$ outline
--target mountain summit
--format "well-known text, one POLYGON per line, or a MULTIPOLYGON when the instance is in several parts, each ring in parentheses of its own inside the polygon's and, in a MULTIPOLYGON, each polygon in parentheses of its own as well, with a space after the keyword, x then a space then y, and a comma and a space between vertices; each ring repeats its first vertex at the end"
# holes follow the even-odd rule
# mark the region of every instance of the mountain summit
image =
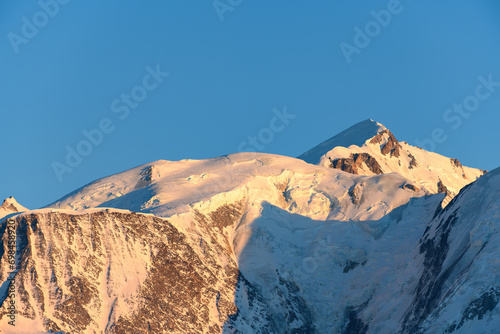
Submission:
POLYGON ((21 212, 28 211, 28 209, 21 205, 11 196, 9 198, 5 199, 0 207, 0 219, 10 214, 15 213, 21 212))
POLYGON ((486 172, 480 169, 465 167, 457 159, 445 157, 436 153, 426 151, 422 149, 397 140, 390 130, 383 125, 370 119, 357 124, 315 147, 298 157, 306 162, 337 169, 353 174, 362 175, 371 175, 397 173, 412 181, 412 187, 423 189, 430 194, 445 193, 446 197, 443 203, 445 206, 465 186, 472 182, 486 172))
POLYGON ((381 124, 368 120, 358 124, 314 148, 306 157, 312 164, 300 159, 263 153, 239 153, 206 160, 155 161, 91 182, 43 209, 17 213, 25 209, 10 197, 0 207, 9 214, 0 223, 0 331, 7 334, 46 332, 123 334, 134 333, 277 333, 365 333, 434 334, 498 333, 500 326, 500 267, 498 246, 500 239, 500 167, 480 177, 483 171, 462 166, 458 161, 399 142, 391 132, 381 124), (442 204, 458 193, 450 203, 442 204))
POLYGON ((369 140, 387 128, 385 126, 371 119, 367 119, 358 123, 329 139, 321 143, 310 150, 297 157, 311 164, 318 164, 322 156, 326 154, 334 148, 339 146, 344 147, 348 147, 352 145, 362 146, 369 140))

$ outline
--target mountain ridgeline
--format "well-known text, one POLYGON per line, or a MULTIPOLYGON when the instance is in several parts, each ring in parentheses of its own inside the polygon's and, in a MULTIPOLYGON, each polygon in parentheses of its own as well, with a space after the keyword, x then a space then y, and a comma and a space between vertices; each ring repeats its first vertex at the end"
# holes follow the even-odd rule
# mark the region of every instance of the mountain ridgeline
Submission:
POLYGON ((400 141, 383 125, 369 119, 357 124, 296 158, 260 153, 240 153, 206 160, 156 161, 92 182, 42 209, 27 210, 10 197, 0 208, 0 330, 4 333, 379 333, 495 333, 500 327, 500 267, 499 258, 500 190, 500 168, 489 172, 464 166, 457 160, 429 152, 400 141))

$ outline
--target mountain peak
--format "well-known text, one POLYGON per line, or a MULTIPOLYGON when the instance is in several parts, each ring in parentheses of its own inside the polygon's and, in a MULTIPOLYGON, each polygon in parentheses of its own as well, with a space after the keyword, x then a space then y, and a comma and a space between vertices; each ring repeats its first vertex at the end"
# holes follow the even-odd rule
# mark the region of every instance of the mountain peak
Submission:
POLYGON ((415 183, 419 189, 425 189, 430 193, 447 193, 442 205, 445 206, 459 192, 461 188, 483 175, 484 171, 464 166, 456 159, 445 157, 436 153, 429 152, 410 145, 406 142, 399 142, 391 132, 381 124, 370 119, 358 123, 301 155, 299 158, 313 164, 338 169, 352 174, 363 175, 371 175, 393 173, 399 174, 415 183))
POLYGON ((337 146, 348 147, 352 145, 362 146, 368 140, 374 137, 381 132, 388 129, 385 126, 371 119, 367 119, 352 126, 340 133, 321 143, 310 150, 297 157, 311 164, 317 164, 322 156, 337 146))
POLYGON ((17 202, 14 197, 10 196, 9 198, 5 199, 0 207, 0 218, 1 218, 9 214, 14 213, 25 211, 29 210, 28 209, 24 207, 17 202))

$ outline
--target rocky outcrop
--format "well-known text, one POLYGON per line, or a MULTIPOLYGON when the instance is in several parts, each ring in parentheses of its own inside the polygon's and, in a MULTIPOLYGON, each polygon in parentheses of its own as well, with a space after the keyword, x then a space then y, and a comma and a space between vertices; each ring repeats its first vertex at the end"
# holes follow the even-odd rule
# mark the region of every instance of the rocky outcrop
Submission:
POLYGON ((415 157, 410 153, 409 152, 408 156, 411 160, 410 159, 409 167, 407 168, 412 169, 418 166, 418 164, 415 157))
POLYGON ((465 180, 467 178, 464 171, 463 166, 458 159, 452 158, 450 158, 451 164, 457 168, 460 168, 462 172, 462 176, 465 180))
MULTIPOLYGON (((448 192, 442 203, 443 207, 465 186, 485 174, 480 169, 464 166, 456 159, 452 159, 411 145, 404 141, 398 141, 392 132, 380 124, 373 122, 379 127, 372 127, 370 131, 362 131, 357 127, 347 130, 335 140, 326 141, 301 156, 307 162, 326 167, 333 167, 356 175, 368 175, 377 174, 383 169, 383 173, 397 173, 407 178, 420 189, 429 193, 436 193, 437 189, 436 185, 440 180, 446 185, 448 192), (371 155, 382 168, 378 168, 375 164, 369 168, 361 164, 362 168, 353 159, 354 153, 362 159, 364 153, 371 155), (309 153, 314 153, 316 158, 321 153, 319 159, 309 159, 309 153), (359 132, 359 136, 355 135, 359 132)), ((440 190, 444 192, 444 187, 440 190)))
POLYGON ((443 183, 440 179, 439 182, 437 184, 437 191, 438 193, 442 193, 449 194, 449 190, 448 189, 443 183))
POLYGON ((419 188, 412 184, 406 183, 402 186, 402 189, 407 189, 415 192, 419 191, 419 188))
POLYGON ((371 139, 369 143, 372 144, 381 144, 383 142, 384 138, 384 136, 383 135, 387 133, 388 130, 384 130, 380 132, 371 139))
POLYGON ((361 184, 356 184, 350 188, 348 193, 351 198, 352 203, 356 205, 362 202, 362 189, 363 185, 361 184))
POLYGON ((452 164, 453 165, 458 168, 463 168, 463 167, 459 160, 455 158, 450 158, 450 160, 452 164))
MULTIPOLYGON (((20 317, 39 321, 46 330, 81 333, 220 333, 223 327, 245 328, 257 317, 262 329, 255 332, 266 333, 271 329, 262 296, 245 280, 232 256, 232 249, 218 230, 239 219, 241 215, 241 204, 223 206, 205 218, 208 224, 199 226, 199 233, 205 237, 188 236, 164 219, 148 215, 102 211, 88 214, 72 215, 60 213, 37 213, 22 215, 4 222, 0 247, 0 279, 4 282, 9 275, 15 276, 15 289, 20 297, 16 303, 18 322, 20 317), (8 268, 8 234, 4 227, 10 223, 17 238, 18 272, 13 275, 8 268), (250 313, 241 313, 236 303, 251 303, 250 313)), ((0 321, 4 321, 8 313, 4 295, 0 312, 0 321)))
POLYGON ((141 176, 142 176, 140 180, 146 182, 151 182, 156 180, 161 177, 161 176, 159 172, 155 166, 150 166, 146 168, 141 172, 141 176))
POLYGON ((401 146, 393 134, 387 129, 382 131, 375 136, 370 140, 370 144, 374 144, 381 143, 384 141, 384 135, 388 135, 388 137, 387 141, 381 148, 381 152, 384 156, 385 155, 389 154, 391 158, 392 157, 400 157, 400 150, 401 146))
POLYGON ((375 174, 384 174, 380 165, 374 157, 367 153, 352 154, 347 158, 343 158, 331 160, 331 168, 339 169, 346 172, 353 174, 360 174, 358 170, 365 164, 369 169, 369 170, 375 174))
MULTIPOLYGON (((2 204, 0 207, 0 210, 3 210, 13 212, 13 213, 18 212, 18 208, 12 203, 6 199, 2 204)), ((11 196, 10 198, 12 198, 11 196)))

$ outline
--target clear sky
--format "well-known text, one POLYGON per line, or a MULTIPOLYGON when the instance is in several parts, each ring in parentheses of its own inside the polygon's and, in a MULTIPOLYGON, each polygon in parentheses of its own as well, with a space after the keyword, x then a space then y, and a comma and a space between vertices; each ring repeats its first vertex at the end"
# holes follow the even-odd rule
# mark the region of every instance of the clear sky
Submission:
POLYGON ((371 118, 385 125, 401 140, 431 148, 437 152, 460 160, 465 165, 486 169, 500 167, 498 150, 500 114, 500 6, 497 0, 471 1, 392 0, 388 1, 297 1, 229 0, 192 2, 186 1, 136 1, 2 0, 0 4, 0 125, 0 198, 13 195, 21 204, 34 210, 96 179, 156 160, 204 159, 248 149, 294 157, 359 121, 371 118), (68 149, 76 151, 67 162, 68 149), (251 145, 249 135, 256 138, 251 145))

